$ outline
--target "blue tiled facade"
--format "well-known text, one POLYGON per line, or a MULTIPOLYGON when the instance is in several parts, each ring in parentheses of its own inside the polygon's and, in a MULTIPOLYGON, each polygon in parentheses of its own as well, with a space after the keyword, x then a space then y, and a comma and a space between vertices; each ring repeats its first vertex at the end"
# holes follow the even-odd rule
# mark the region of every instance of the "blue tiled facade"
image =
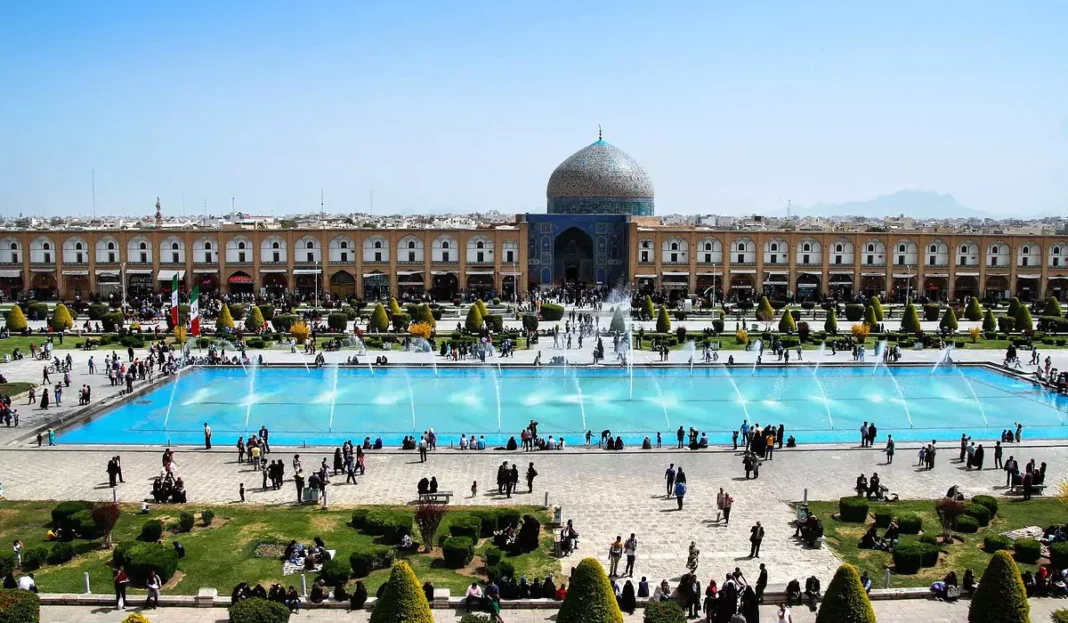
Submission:
POLYGON ((599 215, 608 214, 623 214, 637 216, 652 216, 654 212, 654 203, 652 199, 638 198, 599 198, 577 197, 562 197, 549 200, 548 210, 549 214, 599 215))
POLYGON ((592 215, 527 214, 525 218, 528 224, 528 268, 532 283, 546 286, 563 281, 574 281, 611 285, 627 281, 629 216, 620 214, 592 215), (588 240, 592 248, 592 252, 587 259, 579 259, 585 251, 580 242, 575 249, 569 250, 568 242, 588 240))

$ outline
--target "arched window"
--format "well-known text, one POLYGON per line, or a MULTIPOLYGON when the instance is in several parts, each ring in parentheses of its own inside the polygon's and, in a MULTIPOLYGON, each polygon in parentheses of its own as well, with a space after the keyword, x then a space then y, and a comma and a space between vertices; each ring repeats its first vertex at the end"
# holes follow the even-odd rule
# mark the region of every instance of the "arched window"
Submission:
POLYGON ((243 250, 247 249, 246 248, 245 242, 239 242, 238 245, 238 249, 243 250))
POLYGON ((276 241, 272 243, 272 249, 276 249, 274 250, 280 249, 280 243, 276 241))
POLYGON ((178 250, 179 248, 179 244, 175 242, 174 241, 171 245, 171 249, 174 250, 178 250))
POLYGON ((374 243, 373 248, 377 249, 381 249, 383 245, 382 241, 377 239, 374 243))
POLYGON ((315 247, 314 242, 312 241, 308 241, 306 244, 306 249, 314 249, 315 247))

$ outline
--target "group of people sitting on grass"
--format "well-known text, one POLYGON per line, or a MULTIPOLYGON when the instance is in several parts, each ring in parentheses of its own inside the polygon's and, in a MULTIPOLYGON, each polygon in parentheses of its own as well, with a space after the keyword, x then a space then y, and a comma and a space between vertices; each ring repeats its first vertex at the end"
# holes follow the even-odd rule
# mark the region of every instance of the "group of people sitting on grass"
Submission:
POLYGON ((172 471, 166 471, 164 476, 155 478, 152 489, 152 497, 156 503, 164 503, 168 502, 179 503, 187 503, 187 495, 184 483, 181 477, 175 478, 172 471))
POLYGON ((883 536, 879 538, 877 526, 872 525, 863 536, 858 546, 861 549, 871 549, 892 552, 898 540, 900 532, 900 528, 895 520, 891 520, 883 536))
POLYGON ((286 546, 282 557, 282 561, 287 561, 293 566, 310 571, 316 571, 322 563, 331 560, 331 555, 322 538, 316 535, 313 546, 306 546, 293 540, 286 546))

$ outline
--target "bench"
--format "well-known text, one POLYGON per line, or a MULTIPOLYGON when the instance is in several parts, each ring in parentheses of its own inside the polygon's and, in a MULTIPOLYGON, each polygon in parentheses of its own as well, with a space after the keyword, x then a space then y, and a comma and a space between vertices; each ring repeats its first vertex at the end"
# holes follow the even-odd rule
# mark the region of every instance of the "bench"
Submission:
MULTIPOLYGON (((1016 483, 1011 486, 1007 492, 1009 494, 1017 494, 1022 495, 1024 487, 1022 483, 1016 483)), ((1042 495, 1043 491, 1048 485, 1044 484, 1031 484, 1032 494, 1042 495)))
POLYGON ((420 493, 418 498, 420 502, 435 503, 442 503, 449 504, 454 492, 448 491, 438 491, 431 493, 420 493))
MULTIPOLYGON (((875 496, 875 501, 885 501, 887 494, 889 491, 888 487, 880 483, 878 491, 875 496)), ((864 497, 871 499, 868 489, 862 489, 856 486, 855 490, 857 493, 858 497, 864 497)))

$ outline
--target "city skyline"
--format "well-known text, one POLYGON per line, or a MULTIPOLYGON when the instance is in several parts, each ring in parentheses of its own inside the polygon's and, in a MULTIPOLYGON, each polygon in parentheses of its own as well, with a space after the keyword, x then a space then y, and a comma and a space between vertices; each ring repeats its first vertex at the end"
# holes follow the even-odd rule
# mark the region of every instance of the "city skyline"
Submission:
POLYGON ((889 8, 826 4, 811 7, 720 8, 687 3, 659 13, 635 3, 574 6, 553 2, 529 9, 474 3, 458 6, 359 7, 323 5, 296 14, 277 4, 216 7, 196 2, 177 11, 129 4, 66 7, 58 13, 30 5, 2 7, 0 52, 13 61, 0 68, 0 80, 16 95, 1 102, 0 205, 5 215, 67 216, 91 214, 94 172, 97 214, 147 215, 157 195, 170 215, 194 214, 230 211, 276 215, 316 211, 324 188, 326 212, 368 211, 373 190, 375 213, 543 212, 547 175, 570 154, 596 140, 597 130, 647 168, 656 186, 657 214, 782 212, 783 207, 861 201, 910 189, 953 195, 960 205, 999 217, 1062 213, 1068 193, 1068 91, 1059 62, 1068 50, 1058 31, 1066 16, 1063 7, 907 3, 889 8))

